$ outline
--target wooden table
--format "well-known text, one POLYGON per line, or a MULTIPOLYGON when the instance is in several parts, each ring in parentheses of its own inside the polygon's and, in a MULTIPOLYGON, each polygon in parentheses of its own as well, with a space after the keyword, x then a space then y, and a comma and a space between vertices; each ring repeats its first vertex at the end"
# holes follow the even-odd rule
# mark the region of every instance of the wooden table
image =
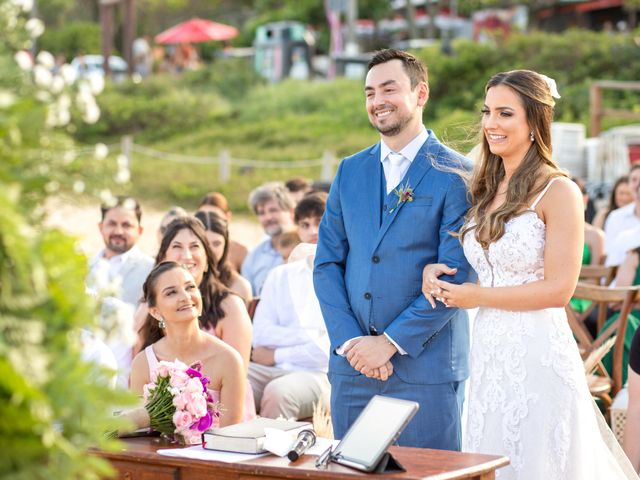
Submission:
POLYGON ((125 447, 122 451, 114 452, 95 451, 94 454, 109 460, 113 467, 117 469, 119 479, 134 480, 239 480, 258 479, 262 480, 287 479, 329 479, 352 480, 365 477, 375 480, 389 478, 406 480, 427 479, 433 480, 464 479, 491 480, 495 478, 495 470, 510 463, 506 457, 435 450, 400 447, 391 447, 390 451, 407 470, 403 473, 387 474, 368 474, 333 463, 325 470, 315 468, 315 456, 303 455, 299 461, 291 463, 285 458, 267 456, 233 464, 214 461, 195 460, 161 455, 155 452, 159 449, 174 447, 159 442, 157 438, 142 437, 138 438, 122 439, 125 447))

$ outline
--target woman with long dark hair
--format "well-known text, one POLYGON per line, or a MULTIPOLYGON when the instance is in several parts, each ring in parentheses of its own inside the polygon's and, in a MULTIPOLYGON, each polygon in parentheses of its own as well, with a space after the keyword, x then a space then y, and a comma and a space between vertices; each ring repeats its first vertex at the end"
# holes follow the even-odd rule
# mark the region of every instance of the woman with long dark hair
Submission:
POLYGON ((204 332, 199 326, 198 318, 203 312, 203 301, 195 280, 188 270, 175 262, 162 262, 154 267, 143 286, 144 301, 148 304, 148 312, 141 330, 144 348, 134 359, 132 365, 130 387, 133 392, 142 395, 144 385, 150 382, 152 376, 151 372, 157 367, 159 361, 173 361, 177 359, 188 365, 198 362, 202 363, 203 372, 210 380, 210 387, 214 397, 222 404, 220 426, 235 424, 243 420, 243 414, 246 383, 242 360, 237 351, 217 338, 204 332))
POLYGON ((227 221, 214 212, 208 211, 198 211, 194 216, 204 224, 206 236, 217 264, 216 265, 217 275, 221 282, 233 292, 239 295, 245 302, 248 306, 253 297, 250 283, 235 270, 228 261, 229 247, 230 249, 228 225, 227 221))

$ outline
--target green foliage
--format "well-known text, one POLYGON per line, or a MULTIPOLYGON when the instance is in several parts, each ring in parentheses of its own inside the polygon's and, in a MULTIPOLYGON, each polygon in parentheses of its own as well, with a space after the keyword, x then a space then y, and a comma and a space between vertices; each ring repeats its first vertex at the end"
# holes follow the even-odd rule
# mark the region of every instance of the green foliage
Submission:
POLYGON ((171 77, 157 77, 138 84, 131 82, 120 84, 109 84, 98 100, 101 111, 101 119, 94 125, 79 125, 75 135, 79 140, 88 141, 127 134, 135 135, 148 141, 156 141, 168 136, 190 131, 194 128, 214 122, 229 112, 228 103, 213 90, 196 92, 185 85, 177 86, 171 77))
POLYGON ((212 64, 198 70, 184 72, 182 80, 183 84, 188 87, 199 92, 216 91, 224 98, 234 101, 242 100, 253 87, 263 84, 266 81, 256 73, 253 67, 251 60, 242 58, 222 58, 215 60, 212 64))
POLYGON ((52 153, 63 152, 73 144, 65 133, 51 131, 45 121, 49 104, 43 87, 35 88, 30 71, 20 71, 13 59, 16 51, 29 45, 23 26, 27 16, 11 2, 0 0, 0 31, 0 200, 0 478, 13 480, 94 479, 104 476, 111 471, 106 462, 88 454, 90 448, 114 449, 118 446, 104 434, 120 426, 110 414, 111 406, 129 403, 129 396, 109 389, 106 380, 107 373, 81 359, 81 331, 95 327, 95 306, 85 293, 86 258, 78 253, 74 239, 42 225, 43 206, 48 194, 70 178, 67 167, 73 158, 52 153))
POLYGON ((100 37, 101 33, 99 24, 93 22, 83 21, 78 21, 65 24, 54 30, 46 31, 39 41, 39 47, 56 55, 61 53, 69 61, 81 52, 89 54, 96 54, 101 52, 101 41, 100 37))

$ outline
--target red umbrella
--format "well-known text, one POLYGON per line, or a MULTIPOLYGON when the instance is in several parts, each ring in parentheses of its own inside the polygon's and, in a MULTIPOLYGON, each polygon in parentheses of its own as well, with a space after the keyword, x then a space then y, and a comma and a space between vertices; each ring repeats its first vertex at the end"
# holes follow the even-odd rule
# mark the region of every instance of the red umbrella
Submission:
POLYGON ((216 40, 227 40, 238 36, 238 31, 235 27, 203 19, 195 18, 176 25, 165 31, 159 34, 155 38, 155 42, 159 44, 166 44, 189 43, 202 42, 216 40))

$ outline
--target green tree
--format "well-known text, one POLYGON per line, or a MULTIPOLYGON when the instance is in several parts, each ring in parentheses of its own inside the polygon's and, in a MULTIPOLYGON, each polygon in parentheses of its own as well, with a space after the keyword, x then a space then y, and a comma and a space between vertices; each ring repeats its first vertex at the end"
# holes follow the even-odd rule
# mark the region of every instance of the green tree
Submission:
POLYGON ((69 137, 53 128, 54 123, 67 123, 51 113, 59 107, 58 98, 67 93, 50 83, 44 65, 52 59, 44 54, 38 58, 42 65, 30 67, 25 53, 15 54, 31 44, 24 28, 36 35, 41 28, 37 21, 27 21, 28 12, 21 10, 24 2, 0 0, 0 155, 0 479, 94 479, 109 472, 111 468, 103 461, 86 453, 90 447, 113 448, 116 444, 104 435, 117 426, 109 413, 112 405, 125 402, 128 397, 107 388, 106 373, 96 366, 81 360, 82 332, 95 324, 95 307, 84 293, 86 258, 77 252, 74 239, 42 225, 43 207, 46 196, 64 182, 67 160, 54 158, 48 150, 71 145, 69 137), (24 70, 18 68, 16 60, 23 64, 24 70))

